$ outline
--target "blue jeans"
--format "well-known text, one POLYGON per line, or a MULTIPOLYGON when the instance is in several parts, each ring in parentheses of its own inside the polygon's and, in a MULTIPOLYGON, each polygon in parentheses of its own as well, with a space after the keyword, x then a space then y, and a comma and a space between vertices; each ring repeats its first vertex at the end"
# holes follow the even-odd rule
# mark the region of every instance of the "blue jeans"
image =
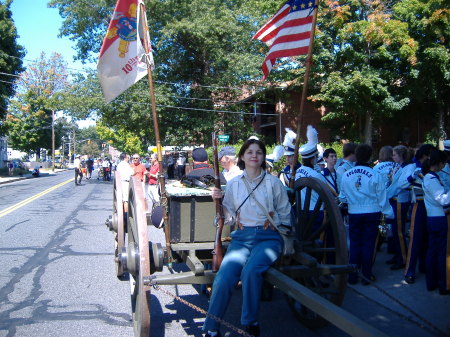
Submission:
MULTIPOLYGON (((278 232, 269 228, 265 230, 260 226, 256 227, 244 227, 244 229, 238 229, 231 233, 232 241, 228 248, 219 270, 214 281, 212 295, 210 300, 208 313, 222 319, 224 315, 234 289, 240 279, 242 282, 242 287, 243 301, 241 317, 241 325, 249 325, 257 322, 263 279, 263 275, 282 253, 283 241, 278 232)), ((203 329, 213 331, 219 329, 219 323, 212 319, 207 317, 204 324, 203 329)))

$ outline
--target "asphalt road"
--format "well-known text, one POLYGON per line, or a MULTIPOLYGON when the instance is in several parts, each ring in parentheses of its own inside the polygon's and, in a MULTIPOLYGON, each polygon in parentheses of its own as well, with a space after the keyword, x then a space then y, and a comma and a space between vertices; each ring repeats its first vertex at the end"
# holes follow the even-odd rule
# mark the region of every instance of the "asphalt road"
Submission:
MULTIPOLYGON (((112 203, 112 183, 97 180, 83 181, 81 187, 73 184, 73 170, 56 174, 0 185, 0 327, 0 336, 77 336, 133 336, 130 311, 129 284, 116 278, 113 256, 113 235, 103 224, 111 213, 112 203)), ((390 272, 384 262, 388 257, 381 251, 376 266, 377 284, 384 293, 372 286, 354 286, 348 289, 343 307, 390 336, 450 336, 450 296, 445 297, 425 291, 424 276, 419 276, 416 285, 406 285, 401 282, 401 272, 390 272), (416 315, 404 307, 413 309, 416 315)), ((200 336, 204 316, 160 291, 152 290, 151 299, 151 337, 200 336)), ((347 336, 332 325, 313 332, 299 324, 293 317, 281 292, 275 290, 273 301, 261 303, 261 316, 262 336, 347 336)), ((206 310, 209 301, 198 286, 184 285, 180 286, 164 286, 165 289, 206 310)), ((224 319, 238 326, 241 306, 238 289, 224 319)), ((149 226, 149 236, 151 241, 163 241, 163 232, 149 226)), ((176 264, 174 269, 179 270, 186 266, 176 264)), ((223 329, 230 336, 238 336, 223 329)), ((164 273, 170 272, 165 268, 164 273)))

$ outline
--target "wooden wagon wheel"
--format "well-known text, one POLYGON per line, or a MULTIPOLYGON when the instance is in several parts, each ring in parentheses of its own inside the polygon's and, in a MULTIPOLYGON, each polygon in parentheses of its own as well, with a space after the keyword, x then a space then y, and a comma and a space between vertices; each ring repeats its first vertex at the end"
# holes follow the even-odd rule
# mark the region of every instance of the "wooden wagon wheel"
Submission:
POLYGON ((113 186, 113 207, 112 226, 115 233, 115 239, 114 241, 115 245, 114 254, 115 256, 116 274, 119 279, 123 279, 126 274, 123 269, 121 261, 119 258, 119 253, 122 252, 125 242, 125 235, 126 231, 125 227, 124 214, 123 203, 122 184, 120 174, 117 170, 115 174, 113 186))
POLYGON ((130 181, 128 217, 128 243, 126 251, 126 268, 130 275, 131 304, 132 310, 132 318, 134 326, 134 335, 140 337, 148 337, 150 333, 150 286, 144 285, 144 278, 150 276, 150 261, 149 246, 145 208, 145 200, 141 180, 133 178, 130 181))
MULTIPOLYGON (((296 181, 294 186, 296 219, 295 228, 297 238, 296 253, 297 258, 294 264, 306 264, 309 268, 310 272, 294 278, 296 281, 324 297, 336 305, 341 306, 347 285, 348 259, 348 253, 343 220, 334 195, 324 183, 316 179, 308 178, 301 178, 296 181), (309 211, 313 192, 319 195, 313 211, 309 211), (320 210, 323 205, 324 220, 322 222, 320 210)), ((320 316, 286 294, 290 307, 299 321, 309 328, 316 328, 326 325, 327 321, 320 316)))

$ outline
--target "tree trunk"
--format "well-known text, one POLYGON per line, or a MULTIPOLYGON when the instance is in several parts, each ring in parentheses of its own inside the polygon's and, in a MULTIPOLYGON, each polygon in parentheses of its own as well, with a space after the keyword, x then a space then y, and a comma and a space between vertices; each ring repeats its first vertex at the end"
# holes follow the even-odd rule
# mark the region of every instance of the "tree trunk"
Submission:
POLYGON ((372 130, 373 132, 372 121, 373 117, 371 111, 366 111, 365 125, 364 128, 364 142, 369 145, 372 146, 372 130))

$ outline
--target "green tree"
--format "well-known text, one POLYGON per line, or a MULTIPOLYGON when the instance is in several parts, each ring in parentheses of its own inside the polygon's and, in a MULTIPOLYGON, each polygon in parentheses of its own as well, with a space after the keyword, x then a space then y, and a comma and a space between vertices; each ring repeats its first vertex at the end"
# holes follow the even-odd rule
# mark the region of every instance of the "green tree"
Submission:
POLYGON ((393 16, 407 23, 409 34, 418 42, 417 61, 414 71, 410 73, 407 79, 407 85, 413 105, 420 111, 426 112, 427 118, 435 115, 435 136, 442 139, 446 133, 450 135, 450 126, 447 117, 450 109, 450 12, 448 1, 442 0, 404 0, 397 3, 393 8, 393 16))
MULTIPOLYGON (((47 60, 45 53, 41 53, 40 57, 31 64, 28 69, 21 74, 17 81, 17 91, 15 96, 10 102, 7 119, 5 124, 7 128, 10 144, 15 148, 27 152, 35 152, 39 158, 41 148, 51 149, 52 145, 51 128, 52 130, 52 111, 57 110, 58 102, 58 98, 57 94, 63 91, 67 85, 67 66, 60 54, 55 53, 47 60)), ((55 128, 55 145, 57 149, 61 145, 62 129, 63 125, 55 128)))
MULTIPOLYGON (((274 13, 279 5, 279 1, 248 0, 228 1, 197 0, 183 1, 153 1, 146 1, 151 38, 154 46, 156 67, 154 75, 156 82, 156 92, 162 139, 164 144, 183 145, 194 143, 210 143, 210 134, 215 125, 226 131, 245 134, 248 130, 239 111, 243 111, 242 105, 224 104, 216 101, 234 101, 242 95, 241 83, 260 77, 263 52, 260 45, 251 40, 252 35, 267 18, 266 13, 274 13), (215 110, 227 110, 233 113, 215 113, 215 110)), ((60 33, 77 41, 78 57, 83 60, 91 58, 92 53, 98 53, 113 7, 113 1, 95 0, 88 4, 84 1, 70 0, 52 0, 48 5, 59 9, 61 15, 65 20, 60 33)), ((96 107, 104 125, 113 129, 134 132, 144 146, 154 140, 148 94, 145 81, 134 86, 109 106, 100 105, 96 107), (125 120, 129 126, 124 125, 125 120)), ((93 91, 79 88, 82 92, 93 91)))
POLYGON ((313 100, 328 107, 330 112, 322 121, 340 136, 371 144, 374 130, 380 128, 383 120, 390 118, 410 102, 404 89, 406 76, 411 72, 416 62, 417 42, 408 34, 408 24, 392 18, 389 3, 375 0, 355 0, 350 2, 340 1, 324 1, 320 12, 315 50, 313 86, 313 100))
POLYGON ((15 90, 12 76, 17 75, 23 70, 22 65, 22 59, 25 54, 24 48, 17 44, 18 35, 12 17, 10 6, 13 0, 7 0, 5 1, 0 1, 0 135, 4 134, 3 122, 6 116, 8 99, 14 95, 15 90))

